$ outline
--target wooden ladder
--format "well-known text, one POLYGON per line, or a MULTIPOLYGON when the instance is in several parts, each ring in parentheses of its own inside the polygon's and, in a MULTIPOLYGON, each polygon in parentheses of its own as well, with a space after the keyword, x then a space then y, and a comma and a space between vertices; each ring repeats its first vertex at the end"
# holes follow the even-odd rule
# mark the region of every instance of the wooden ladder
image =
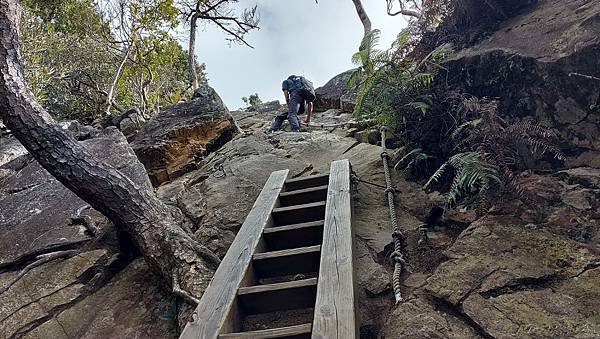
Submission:
POLYGON ((347 159, 331 163, 330 174, 291 179, 287 180, 288 170, 273 171, 211 281, 194 312, 193 319, 185 328, 180 338, 337 338, 344 339, 358 338, 358 323, 355 311, 356 296, 352 263, 352 207, 350 177, 350 164, 347 159))

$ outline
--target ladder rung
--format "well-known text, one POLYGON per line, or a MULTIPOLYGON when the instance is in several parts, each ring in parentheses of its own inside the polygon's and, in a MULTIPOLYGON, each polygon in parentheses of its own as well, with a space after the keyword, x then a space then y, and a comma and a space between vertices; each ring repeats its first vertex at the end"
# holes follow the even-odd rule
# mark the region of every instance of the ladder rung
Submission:
POLYGON ((312 246, 254 254, 253 259, 253 266, 259 278, 266 278, 314 272, 318 272, 320 259, 320 245, 312 246))
POLYGON ((312 187, 318 186, 327 185, 329 181, 329 174, 322 174, 318 175, 304 177, 300 177, 292 179, 286 180, 285 185, 286 191, 292 191, 312 187))
POLYGON ((305 338, 310 338, 312 324, 308 323, 306 324, 296 325, 292 326, 263 330, 235 333, 223 334, 219 335, 219 338, 252 338, 256 339, 287 338, 292 338, 296 339, 305 338))
POLYGON ((326 201, 321 201, 319 202, 309 203, 300 205, 276 208, 273 210, 272 214, 276 225, 287 225, 297 223, 301 223, 322 220, 324 217, 326 201))
POLYGON ((291 225, 266 228, 263 233, 264 234, 264 238, 269 248, 273 250, 280 250, 306 246, 311 246, 321 244, 322 240, 324 220, 320 220, 318 221, 291 225))
POLYGON ((308 279, 272 284, 247 287, 243 287, 238 290, 238 300, 243 309, 246 314, 255 314, 314 307, 316 296, 317 277, 308 279))
POLYGON ((280 201, 283 206, 287 206, 317 202, 326 200, 328 185, 323 185, 321 186, 313 187, 286 192, 282 192, 280 195, 280 201))

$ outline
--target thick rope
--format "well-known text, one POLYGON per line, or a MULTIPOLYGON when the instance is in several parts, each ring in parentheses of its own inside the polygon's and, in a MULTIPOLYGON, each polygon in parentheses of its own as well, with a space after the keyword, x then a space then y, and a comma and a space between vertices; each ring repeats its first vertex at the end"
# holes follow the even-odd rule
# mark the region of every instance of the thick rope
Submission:
POLYGON ((403 269, 406 264, 402 252, 402 243, 404 239, 404 235, 398 226, 396 215, 395 204, 394 200, 395 192, 393 185, 389 168, 389 156, 387 152, 385 142, 386 138, 385 133, 385 128, 381 128, 381 137, 382 151, 381 156, 383 163, 386 185, 385 195, 387 197, 390 214, 390 220, 394 245, 394 251, 390 256, 393 261, 394 259, 394 271, 392 279, 392 282, 396 303, 398 303, 403 301, 401 294, 401 284, 400 280, 403 269))

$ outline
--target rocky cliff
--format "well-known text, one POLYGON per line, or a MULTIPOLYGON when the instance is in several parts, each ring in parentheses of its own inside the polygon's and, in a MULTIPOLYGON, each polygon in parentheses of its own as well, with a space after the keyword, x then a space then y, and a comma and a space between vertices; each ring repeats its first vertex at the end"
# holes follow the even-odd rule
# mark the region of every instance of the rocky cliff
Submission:
MULTIPOLYGON (((419 183, 406 180, 402 172, 392 173, 397 192, 397 218, 407 237, 404 248, 408 271, 402 278, 403 302, 394 306, 390 283, 392 266, 389 256, 393 248, 388 213, 381 184, 385 183, 376 134, 347 126, 332 126, 351 118, 337 106, 344 93, 329 91, 331 110, 314 115, 315 126, 302 133, 279 132, 268 136, 265 132, 279 105, 264 106, 249 112, 228 112, 213 91, 208 89, 195 100, 168 108, 127 139, 114 128, 85 135, 80 141, 105 160, 128 174, 139 186, 154 187, 160 198, 183 213, 188 233, 222 258, 271 171, 287 168, 294 177, 327 172, 330 161, 348 157, 359 179, 355 193, 355 248, 362 338, 592 338, 600 336, 600 181, 598 113, 600 82, 579 75, 599 77, 600 9, 597 2, 541 0, 513 12, 499 8, 513 17, 499 19, 492 33, 472 39, 448 61, 449 82, 474 95, 500 97, 503 112, 515 116, 536 116, 560 132, 569 159, 564 169, 522 172, 518 179, 533 201, 510 200, 497 203, 481 216, 466 208, 454 209, 427 231, 427 241, 423 242, 420 227, 443 198, 437 193, 425 193, 419 183)), ((6 131, 0 138, 0 261, 0 338, 155 338, 176 337, 179 324, 178 314, 186 305, 169 295, 123 235, 117 234, 114 226, 41 169, 6 131), (62 258, 33 267, 19 280, 17 275, 46 254, 67 252, 62 258)), ((495 1, 507 6, 518 1, 495 1)), ((404 151, 397 149, 394 159, 404 151)))

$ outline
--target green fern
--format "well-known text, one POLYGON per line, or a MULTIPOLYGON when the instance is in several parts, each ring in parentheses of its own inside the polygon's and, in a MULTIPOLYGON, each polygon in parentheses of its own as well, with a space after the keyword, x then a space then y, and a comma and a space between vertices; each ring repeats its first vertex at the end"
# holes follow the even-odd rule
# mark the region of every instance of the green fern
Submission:
POLYGON ((487 162, 476 152, 465 152, 454 155, 435 172, 423 187, 428 190, 436 183, 451 169, 453 170, 453 179, 449 190, 446 195, 446 201, 447 207, 455 206, 462 198, 471 195, 478 195, 482 197, 495 185, 501 186, 503 182, 497 168, 487 162))

